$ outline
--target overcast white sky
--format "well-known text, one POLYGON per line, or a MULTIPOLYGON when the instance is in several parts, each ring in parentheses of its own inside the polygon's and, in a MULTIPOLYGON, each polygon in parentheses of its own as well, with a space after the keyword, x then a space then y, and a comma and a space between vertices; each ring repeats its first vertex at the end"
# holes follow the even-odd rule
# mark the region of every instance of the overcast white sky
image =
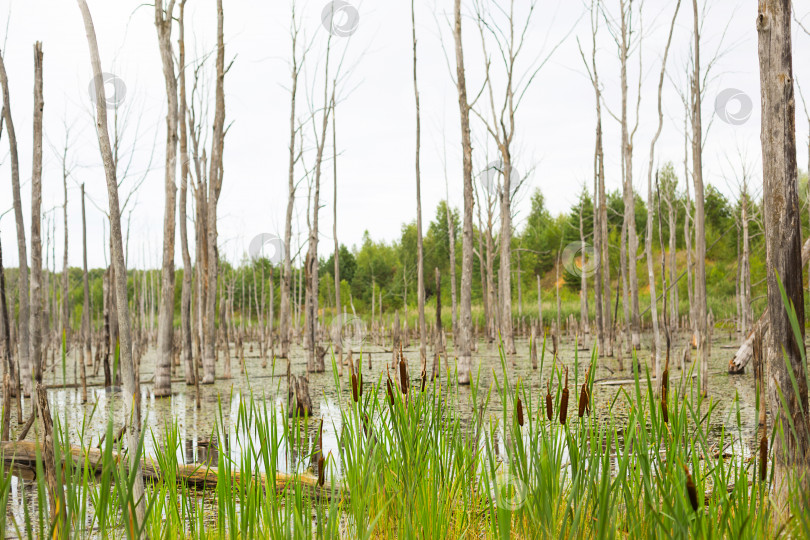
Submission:
MULTIPOLYGON (((410 4, 407 0, 349 1, 359 9, 358 30, 349 38, 332 38, 338 52, 348 46, 337 114, 338 162, 338 234, 342 244, 358 245, 366 229, 376 239, 394 240, 403 223, 415 219, 414 129, 410 4)), ((55 221, 57 267, 61 267, 63 226, 61 156, 68 124, 70 266, 81 265, 81 221, 78 183, 85 182, 88 197, 89 266, 105 264, 103 213, 108 201, 88 97, 91 64, 77 3, 63 0, 0 0, 0 25, 9 27, 4 53, 19 146, 23 204, 29 243, 33 78, 32 44, 41 39, 44 49, 45 135, 43 205, 46 220, 55 221)), ((287 193, 289 118, 290 0, 233 0, 224 2, 226 54, 235 61, 225 80, 227 122, 231 124, 225 143, 225 178, 219 206, 220 253, 231 260, 241 259, 254 235, 282 232, 287 193)), ((586 7, 577 0, 540 0, 532 20, 520 70, 526 72, 564 39, 529 89, 517 117, 516 162, 518 170, 531 172, 517 209, 518 228, 528 212, 528 194, 539 186, 552 213, 567 211, 585 182, 591 187, 595 120, 593 91, 579 56, 576 37, 590 50, 590 26, 586 7)), ((158 266, 162 243, 165 94, 152 9, 137 0, 88 0, 96 26, 104 69, 125 81, 126 97, 119 114, 126 116, 121 162, 131 163, 123 191, 146 176, 122 218, 129 219, 129 266, 158 266)), ((710 0, 701 47, 704 65, 721 48, 705 92, 704 125, 711 123, 704 153, 705 180, 734 199, 738 149, 746 153, 760 184, 759 109, 759 75, 754 0, 710 0), (754 102, 750 118, 741 125, 726 124, 715 115, 715 98, 726 88, 740 89, 754 102)), ((452 0, 416 0, 422 125, 422 197, 425 229, 445 191, 444 146, 451 205, 461 207, 461 157, 457 98, 442 45, 453 48, 449 22, 452 0)), ((643 82, 639 127, 634 140, 634 184, 645 198, 650 140, 657 126, 655 88, 674 1, 648 0, 644 3, 643 82)), ((685 92, 692 24, 691 2, 684 1, 676 25, 664 91, 665 127, 656 149, 656 162, 674 161, 683 186, 683 106, 678 92, 685 92)), ((327 35, 320 18, 327 0, 308 0, 297 5, 307 39, 313 42, 297 106, 302 119, 307 115, 307 93, 322 96, 320 77, 327 35)), ((212 51, 216 27, 215 0, 188 0, 186 37, 189 62, 212 51)), ((615 45, 603 23, 598 42, 598 60, 607 108, 619 114, 619 69, 615 45)), ((475 96, 483 81, 482 52, 471 1, 464 1, 464 39, 469 93, 475 96)), ((620 125, 604 111, 607 188, 620 188, 620 125)), ((332 251, 332 174, 330 161, 325 167, 322 194, 320 255, 332 251)), ((810 38, 794 25, 794 71, 810 99, 810 38)), ((12 208, 8 139, 4 131, 0 147, 0 214, 12 208)), ((474 170, 481 170, 495 155, 479 120, 473 118, 474 170)), ((18 266, 13 213, 8 211, 0 220, 6 267, 18 266)), ((797 97, 798 166, 807 168, 808 125, 801 99, 797 97)), ((302 185, 296 207, 298 228, 305 228, 306 188, 302 185)), ((810 5, 797 1, 799 16, 810 22, 810 5)), ((636 57, 630 75, 632 89, 639 73, 636 57)), ((306 128, 306 147, 312 148, 312 129, 306 128)), ((606 5, 615 14, 619 0, 606 0, 606 5)), ((525 14, 527 0, 518 0, 519 12, 525 14)), ((496 89, 504 82, 496 72, 496 89)))

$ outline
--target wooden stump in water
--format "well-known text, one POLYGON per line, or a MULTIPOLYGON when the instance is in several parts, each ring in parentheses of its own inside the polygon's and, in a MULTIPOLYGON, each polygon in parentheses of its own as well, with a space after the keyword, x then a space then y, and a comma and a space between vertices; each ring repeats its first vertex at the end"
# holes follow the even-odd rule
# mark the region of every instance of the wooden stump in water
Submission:
POLYGON ((37 407, 39 411, 40 421, 42 427, 41 440, 41 448, 43 465, 48 492, 50 514, 52 521, 60 510, 57 500, 64 498, 57 495, 57 489, 61 489, 61 486, 57 486, 56 478, 53 424, 48 402, 47 397, 47 392, 42 383, 38 383, 36 388, 37 400, 37 407))
POLYGON ((298 376, 290 375, 290 380, 291 388, 289 392, 290 401, 288 414, 291 418, 297 413, 299 417, 307 416, 311 416, 312 412, 312 403, 309 392, 307 375, 298 376))

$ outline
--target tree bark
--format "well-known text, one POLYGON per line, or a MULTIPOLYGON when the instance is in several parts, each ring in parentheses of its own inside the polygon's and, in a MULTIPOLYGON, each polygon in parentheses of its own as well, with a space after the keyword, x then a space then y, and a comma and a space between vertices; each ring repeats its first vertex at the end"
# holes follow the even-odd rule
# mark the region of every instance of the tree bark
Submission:
POLYGON ((85 187, 83 182, 81 188, 82 228, 83 258, 83 274, 82 278, 83 286, 82 334, 83 348, 83 357, 81 361, 82 395, 82 403, 86 403, 87 399, 86 380, 86 367, 92 365, 92 357, 91 334, 92 336, 90 305, 90 295, 88 269, 87 254, 87 238, 86 219, 85 196, 85 187))
MULTIPOLYGON (((648 169, 648 193, 645 247, 648 271, 648 278, 650 290, 651 314, 655 347, 655 363, 656 391, 661 396, 663 379, 662 374, 663 370, 662 359, 664 352, 664 346, 659 328, 654 266, 652 247, 654 202, 653 198, 652 179, 655 151, 655 146, 663 128, 662 92, 668 56, 673 34, 676 18, 682 1, 678 0, 674 12, 667 41, 663 55, 657 90, 657 100, 658 122, 657 130, 650 144, 650 155, 648 169)), ((666 283, 662 280, 662 288, 666 288, 666 283)), ((656 185, 658 182, 658 175, 656 171, 656 185)))
MULTIPOLYGON (((295 165, 297 160, 295 139, 296 135, 295 119, 297 86, 300 67, 298 60, 297 41, 299 27, 296 23, 295 14, 295 3, 292 2, 292 23, 291 28, 292 58, 290 102, 290 132, 288 178, 288 196, 285 220, 284 255, 280 287, 280 319, 279 328, 281 347, 280 357, 289 358, 290 339, 292 310, 290 299, 292 284, 292 258, 291 249, 292 221, 295 199, 295 165)), ((304 61, 303 55, 300 62, 304 61)))
POLYGON ((43 97, 43 82, 42 67, 43 57, 41 41, 34 44, 34 61, 35 71, 34 94, 33 135, 32 194, 31 202, 32 206, 31 225, 31 299, 32 303, 29 321, 29 330, 31 338, 30 349, 32 366, 35 380, 41 383, 42 377, 42 319, 44 315, 43 310, 41 221, 42 191, 42 123, 44 102, 43 97))
POLYGON ((426 373, 427 368, 426 343, 425 298, 424 269, 424 263, 422 229, 421 192, 420 152, 421 136, 421 124, 419 94, 417 80, 417 47, 414 0, 411 0, 411 10, 413 57, 413 80, 415 103, 416 129, 415 154, 416 192, 417 265, 417 284, 418 318, 420 345, 420 353, 422 372, 426 373))
POLYGON ((17 236, 19 271, 18 283, 19 287, 18 335, 17 340, 22 391, 25 396, 30 396, 32 389, 32 368, 30 352, 30 344, 29 321, 30 315, 29 292, 29 274, 27 250, 25 235, 25 226, 23 217, 20 188, 18 149, 16 135, 11 113, 10 96, 7 76, 2 55, 0 53, 0 83, 3 93, 3 112, 9 143, 9 147, 13 201, 17 236))
POLYGON ((771 406, 775 425, 781 425, 773 442, 774 462, 773 482, 776 499, 787 516, 789 495, 799 481, 804 491, 810 483, 807 477, 810 466, 810 427, 806 415, 808 408, 808 389, 804 358, 805 319, 801 248, 801 228, 796 156, 794 82, 793 78, 791 32, 791 2, 787 0, 760 0, 757 21, 762 110, 761 139, 762 146, 764 231, 766 242, 767 275, 771 346, 767 348, 768 401, 771 406), (795 311, 799 335, 794 335, 786 305, 779 288, 783 286, 786 299, 795 311))
POLYGON ((694 48, 694 72, 692 76, 691 96, 692 142, 692 172, 695 195, 695 241, 696 245, 695 292, 695 311, 697 330, 698 357, 700 364, 701 391, 704 396, 708 394, 708 362, 709 358, 708 341, 708 314, 705 265, 706 257, 705 229, 704 188, 702 172, 702 117, 701 113, 702 99, 700 61, 700 29, 698 5, 697 0, 692 0, 693 8, 694 48))
POLYGON ((179 53, 179 96, 178 113, 181 185, 179 201, 179 213, 178 217, 180 232, 181 251, 183 260, 183 274, 181 298, 181 352, 183 359, 185 381, 187 385, 194 385, 196 381, 193 356, 191 317, 192 278, 193 268, 190 257, 187 224, 187 196, 189 171, 188 140, 186 120, 187 105, 185 71, 184 14, 185 0, 181 0, 179 7, 179 37, 178 41, 179 53))
POLYGON ((461 11, 461 0, 454 0, 454 33, 456 68, 456 83, 460 113, 463 162, 463 179, 464 211, 462 241, 462 260, 459 335, 454 337, 457 346, 458 362, 458 384, 470 384, 472 368, 472 325, 471 302, 473 251, 473 205, 472 166, 472 150, 469 119, 470 107, 467 96, 462 40, 461 11))
POLYGON ((204 340, 204 371, 202 384, 214 384, 216 372, 216 357, 215 353, 216 327, 215 323, 218 264, 217 235, 217 204, 221 190, 223 171, 222 158, 224 147, 225 100, 224 95, 224 77, 225 73, 224 58, 224 18, 222 0, 217 0, 217 45, 216 68, 215 111, 213 129, 212 146, 208 188, 207 221, 207 248, 208 252, 206 314, 204 340))
POLYGON ((120 336, 120 368, 124 388, 123 399, 126 424, 127 443, 130 467, 133 472, 132 493, 135 509, 134 517, 129 508, 125 508, 125 514, 137 524, 143 522, 145 513, 144 487, 140 456, 135 450, 139 447, 141 429, 139 408, 140 400, 136 393, 135 375, 132 356, 132 347, 129 308, 127 300, 127 278, 125 266, 115 165, 110 142, 107 121, 106 101, 96 36, 90 12, 85 0, 77 0, 84 22, 93 71, 96 97, 96 125, 101 155, 103 161, 108 191, 110 227, 112 246, 112 257, 115 270, 115 284, 120 336))
POLYGON ((333 110, 332 128, 333 150, 333 227, 334 249, 333 256, 334 262, 335 310, 335 324, 333 324, 334 354, 338 358, 338 362, 342 362, 342 333, 343 329, 341 292, 340 287, 340 269, 339 258, 340 252, 337 231, 337 160, 336 137, 336 105, 333 99, 331 106, 333 110))
POLYGON ((158 325, 158 339, 154 391, 155 397, 171 397, 171 364, 173 356, 174 334, 173 330, 175 274, 174 270, 175 238, 176 170, 178 134, 178 115, 177 78, 175 73, 172 44, 172 32, 174 0, 168 0, 168 6, 164 8, 165 0, 155 0, 155 25, 157 30, 159 50, 161 58, 167 100, 165 170, 164 185, 165 195, 160 307, 158 325))
POLYGON ((625 308, 625 321, 629 326, 632 348, 636 349, 640 348, 640 327, 638 285, 636 261, 638 246, 635 217, 635 202, 633 184, 632 157, 633 159, 632 134, 629 129, 629 121, 627 111, 628 85, 627 78, 627 64, 631 48, 629 22, 632 10, 632 3, 625 0, 621 0, 620 58, 621 66, 621 91, 622 95, 621 112, 622 173, 623 179, 624 223, 624 245, 625 253, 623 257, 623 282, 625 286, 624 300, 625 308))
POLYGON ((61 284, 62 291, 61 308, 62 312, 61 316, 62 330, 66 346, 70 341, 69 307, 68 274, 68 224, 67 205, 68 201, 67 182, 68 173, 66 161, 67 151, 67 143, 62 156, 63 190, 63 218, 64 236, 63 241, 64 245, 63 254, 61 284))

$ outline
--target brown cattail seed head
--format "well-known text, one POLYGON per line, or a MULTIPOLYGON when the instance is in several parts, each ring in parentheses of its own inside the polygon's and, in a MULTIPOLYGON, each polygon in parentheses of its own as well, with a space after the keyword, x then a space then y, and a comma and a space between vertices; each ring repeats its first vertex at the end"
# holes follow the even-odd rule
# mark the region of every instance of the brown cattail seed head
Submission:
POLYGON ((325 481, 325 461, 322 455, 318 460, 318 485, 323 488, 325 481))
POLYGON ((568 388, 564 388, 561 394, 560 406, 560 410, 559 415, 560 424, 565 425, 567 421, 567 414, 568 406, 569 392, 568 388))
POLYGON ((760 441, 759 456, 759 475, 762 482, 766 481, 767 477, 768 459, 768 444, 767 435, 763 434, 760 441))
POLYGON ((698 499, 697 495, 696 486, 690 473, 688 469, 685 466, 684 468, 686 476, 686 487, 688 496, 692 507, 694 511, 698 511, 698 499))
POLYGON ((549 421, 553 421, 553 400, 552 396, 550 392, 550 383, 549 381, 546 399, 546 407, 547 417, 549 421))
POLYGON ((408 383, 407 368, 407 364, 404 359, 401 359, 399 364, 400 376, 401 392, 406 395, 408 392, 408 383))
POLYGON ((516 413, 518 425, 521 427, 524 425, 524 421, 523 410, 522 402, 519 395, 516 400, 516 413))
POLYGON ((668 423, 668 407, 666 399, 663 396, 661 402, 662 418, 664 423, 668 423))
POLYGON ((394 396, 393 385, 389 375, 387 382, 387 392, 389 400, 391 406, 393 406, 395 402, 394 396))
POLYGON ((357 375, 354 373, 351 374, 352 393, 354 402, 357 403, 359 400, 359 395, 358 382, 357 375))
POLYGON ((588 388, 586 383, 582 384, 581 392, 579 402, 579 417, 582 418, 586 411, 590 411, 589 397, 590 397, 588 388))

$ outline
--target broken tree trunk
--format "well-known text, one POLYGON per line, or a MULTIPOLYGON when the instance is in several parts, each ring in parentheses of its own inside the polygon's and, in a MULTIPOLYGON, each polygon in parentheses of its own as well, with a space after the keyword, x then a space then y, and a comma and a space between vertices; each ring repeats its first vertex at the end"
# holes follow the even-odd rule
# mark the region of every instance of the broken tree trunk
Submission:
MULTIPOLYGON (((332 497, 332 487, 338 488, 338 493, 333 495, 345 501, 347 494, 341 486, 318 486, 317 477, 306 473, 290 475, 276 471, 269 480, 265 474, 252 474, 251 479, 265 484, 275 481, 276 492, 283 492, 292 488, 299 482, 302 489, 318 497, 332 497)), ((215 489, 218 482, 218 472, 216 468, 201 464, 178 464, 174 474, 178 483, 205 489, 215 489)), ((20 468, 29 468, 33 470, 36 466, 36 443, 32 441, 17 441, 13 442, 0 442, 0 453, 5 464, 20 468)), ((71 447, 70 452, 73 463, 87 464, 88 469, 99 474, 104 466, 103 451, 96 448, 87 448, 71 447)), ((156 458, 145 458, 140 462, 145 479, 157 480, 165 476, 156 458)), ((230 478, 230 483, 237 484, 242 482, 239 471, 233 471, 230 478)), ((120 454, 113 452, 112 459, 116 462, 125 458, 120 454)))
MULTIPOLYGON (((752 360, 754 351, 753 346, 755 337, 757 332, 761 332, 764 340, 769 339, 768 335, 770 324, 770 319, 767 308, 754 325, 746 338, 729 362, 728 369, 728 374, 743 374, 745 370, 746 365, 752 360)), ((803 245, 801 252, 802 268, 810 262, 810 238, 803 245)))

